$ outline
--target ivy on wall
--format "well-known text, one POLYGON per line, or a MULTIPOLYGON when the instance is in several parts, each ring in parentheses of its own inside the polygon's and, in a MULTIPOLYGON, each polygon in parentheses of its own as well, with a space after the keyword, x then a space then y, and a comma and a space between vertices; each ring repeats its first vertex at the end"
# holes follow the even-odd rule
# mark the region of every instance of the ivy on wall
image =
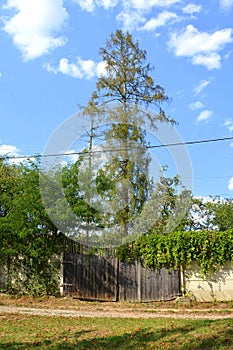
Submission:
POLYGON ((196 262, 200 267, 200 271, 205 275, 213 269, 217 270, 228 261, 233 261, 233 229, 224 232, 212 231, 200 231, 174 232, 167 235, 152 234, 142 237, 131 246, 126 246, 118 248, 118 256, 120 260, 124 260, 131 261, 135 259, 143 259, 145 263, 148 267, 157 267, 158 269, 162 267, 177 268, 183 267, 185 269, 189 267, 192 262, 196 262))

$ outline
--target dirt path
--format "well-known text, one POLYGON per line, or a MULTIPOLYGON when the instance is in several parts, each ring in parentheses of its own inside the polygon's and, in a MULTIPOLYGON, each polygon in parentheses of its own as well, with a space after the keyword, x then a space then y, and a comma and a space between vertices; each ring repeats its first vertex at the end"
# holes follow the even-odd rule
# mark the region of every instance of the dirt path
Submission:
POLYGON ((178 318, 201 319, 211 319, 209 320, 228 318, 233 318, 233 303, 226 302, 218 303, 200 303, 196 302, 184 303, 174 301, 141 303, 119 302, 110 302, 86 301, 69 297, 51 297, 53 296, 43 297, 17 296, 0 293, 0 316, 7 313, 48 316, 69 317, 87 317, 142 318, 178 318))
POLYGON ((120 309, 107 307, 103 307, 102 310, 92 308, 92 309, 87 308, 87 310, 84 309, 80 310, 71 310, 44 308, 40 308, 17 306, 12 306, 0 305, 0 315, 2 314, 9 313, 31 315, 47 316, 70 317, 97 317, 120 318, 170 318, 201 319, 207 319, 211 320, 220 319, 233 318, 233 310, 222 310, 200 309, 146 309, 142 310, 124 309, 120 309))

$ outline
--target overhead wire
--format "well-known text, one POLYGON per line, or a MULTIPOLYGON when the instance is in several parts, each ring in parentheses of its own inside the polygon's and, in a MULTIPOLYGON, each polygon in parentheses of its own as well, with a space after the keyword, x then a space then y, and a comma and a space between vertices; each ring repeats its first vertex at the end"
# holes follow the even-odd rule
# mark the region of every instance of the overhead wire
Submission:
MULTIPOLYGON (((106 149, 90 151, 91 150, 82 151, 66 152, 62 153, 46 154, 23 155, 0 155, 0 159, 19 160, 20 159, 36 159, 52 157, 57 157, 66 156, 92 154, 112 152, 130 150, 132 150, 132 148, 118 148, 114 149, 106 149)), ((226 141, 233 140, 233 136, 229 137, 225 137, 210 139, 206 139, 180 142, 164 144, 154 145, 149 145, 145 147, 148 149, 171 147, 189 145, 201 144, 208 143, 226 141)), ((231 175, 227 176, 223 176, 214 176, 210 177, 206 176, 197 177, 196 180, 200 179, 219 178, 227 178, 231 177, 231 175)), ((213 196, 230 196, 229 192, 224 194, 212 195, 213 196)))
POLYGON ((227 137, 211 139, 200 140, 188 141, 180 142, 176 143, 172 143, 164 145, 163 144, 159 145, 148 146, 148 148, 153 148, 168 147, 172 146, 187 145, 200 144, 204 143, 217 142, 222 141, 231 140, 233 139, 233 135, 232 137, 227 137))
MULTIPOLYGON (((90 154, 103 153, 112 152, 116 152, 128 150, 132 150, 132 148, 116 148, 114 149, 109 149, 95 150, 89 151, 91 150, 82 151, 66 152, 62 153, 46 154, 24 155, 10 155, 6 154, 4 155, 0 155, 0 158, 9 159, 28 159, 35 158, 33 159, 40 158, 57 157, 66 156, 90 154)), ((225 141, 229 140, 233 140, 233 136, 229 137, 225 137, 212 139, 210 139, 187 141, 173 143, 154 145, 149 145, 144 148, 150 149, 159 148, 161 148, 179 146, 190 145, 207 143, 225 141)))

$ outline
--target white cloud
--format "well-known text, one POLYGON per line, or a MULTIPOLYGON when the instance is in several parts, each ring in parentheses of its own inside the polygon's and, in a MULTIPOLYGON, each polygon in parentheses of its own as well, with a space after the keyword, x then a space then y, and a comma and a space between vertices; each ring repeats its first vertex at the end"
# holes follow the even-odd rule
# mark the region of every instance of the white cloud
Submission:
POLYGON ((220 8, 224 10, 228 10, 232 8, 230 7, 233 7, 233 0, 220 0, 219 5, 220 3, 220 8))
POLYGON ((139 10, 148 10, 153 7, 155 6, 160 7, 164 7, 172 5, 176 3, 180 2, 180 0, 129 0, 125 0, 129 6, 130 3, 131 7, 132 7, 139 10))
POLYGON ((196 102, 189 104, 189 108, 192 110, 195 110, 200 109, 204 107, 203 103, 199 101, 196 101, 196 102))
POLYGON ((231 133, 233 130, 233 120, 232 119, 228 119, 224 122, 223 126, 225 126, 231 133))
POLYGON ((86 11, 89 12, 93 12, 96 8, 97 7, 102 7, 107 10, 116 6, 118 2, 118 0, 75 0, 75 2, 79 5, 81 9, 86 11))
POLYGON ((193 91, 194 91, 194 95, 198 95, 201 91, 209 85, 211 81, 209 80, 201 80, 197 86, 195 87, 193 91))
MULTIPOLYGON (((107 10, 114 7, 121 3, 122 10, 117 14, 116 19, 122 26, 123 30, 131 31, 136 29, 146 21, 144 14, 150 12, 153 7, 168 7, 176 3, 180 2, 180 0, 73 0, 78 4, 82 10, 89 12, 94 12, 99 6, 107 10)), ((165 19, 161 18, 153 19, 149 21, 145 29, 146 30, 153 30, 148 27, 153 26, 155 27, 165 25, 169 20, 169 18, 165 19), (157 22, 158 21, 165 21, 164 24, 157 22), (156 21, 156 23, 153 22, 156 21)), ((177 17, 175 14, 172 14, 173 19, 177 17)), ((166 16, 166 14, 161 16, 166 16)))
POLYGON ((228 188, 229 190, 233 190, 233 178, 232 176, 228 183, 228 188))
POLYGON ((14 15, 5 20, 4 29, 13 39, 14 44, 19 48, 22 53, 25 60, 35 59, 47 53, 51 50, 62 46, 66 43, 66 39, 64 37, 56 35, 62 28, 68 16, 67 10, 63 7, 63 0, 8 0, 5 9, 12 10, 12 9, 16 11, 14 15))
POLYGON ((94 0, 76 0, 75 2, 80 6, 82 10, 84 10, 88 12, 93 12, 95 8, 95 4, 94 0))
POLYGON ((65 158, 61 163, 62 166, 67 166, 68 163, 74 163, 78 160, 80 156, 78 152, 77 151, 77 150, 72 149, 67 151, 63 151, 60 153, 65 154, 66 154, 65 158))
POLYGON ((9 157, 8 161, 12 164, 19 164, 26 161, 27 162, 30 157, 31 162, 36 160, 36 157, 29 156, 20 154, 20 149, 17 147, 13 145, 5 144, 0 144, 0 157, 1 155, 4 159, 4 155, 6 158, 9 157))
POLYGON ((99 77, 106 74, 106 64, 104 62, 100 62, 95 64, 96 75, 99 77))
POLYGON ((217 69, 221 68, 221 56, 218 54, 214 52, 213 53, 203 54, 197 55, 193 57, 192 62, 195 65, 204 65, 208 70, 217 69))
POLYGON ((94 77, 95 76, 99 76, 104 74, 105 72, 105 65, 103 62, 95 63, 94 61, 90 60, 82 60, 79 56, 76 63, 71 63, 65 58, 60 59, 58 67, 51 66, 50 64, 45 65, 44 68, 48 70, 50 72, 56 74, 61 73, 68 76, 81 79, 83 78, 90 79, 94 77))
POLYGON ((133 11, 133 10, 129 12, 125 12, 123 11, 118 14, 116 18, 119 23, 120 21, 123 25, 123 29, 127 31, 131 31, 138 27, 140 24, 145 22, 145 18, 140 14, 136 11, 133 11))
POLYGON ((2 156, 6 155, 4 156, 17 156, 19 155, 19 151, 20 151, 17 147, 12 145, 11 145, 4 144, 0 145, 0 155, 2 156))
POLYGON ((157 28, 165 25, 173 20, 177 19, 178 17, 175 13, 167 11, 163 11, 156 17, 158 18, 153 18, 146 22, 146 24, 141 28, 139 29, 144 30, 151 31, 156 29, 157 28))
MULTIPOLYGON (((79 5, 82 10, 89 12, 94 12, 96 8, 101 7, 102 7, 106 10, 115 7, 120 3, 121 3, 125 11, 120 14, 121 19, 123 19, 124 12, 125 12, 125 15, 128 15, 135 10, 138 11, 144 11, 148 12, 154 7, 168 7, 181 1, 179 0, 74 0, 77 5, 79 5)), ((133 13, 133 16, 135 16, 135 13, 133 13)))
MULTIPOLYGON (((210 201, 210 203, 214 202, 215 199, 213 197, 209 196, 195 196, 195 198, 200 200, 204 203, 209 203, 210 201)), ((194 204, 195 206, 197 205, 195 204, 194 204)))
POLYGON ((197 119, 197 123, 204 121, 206 121, 210 119, 213 114, 213 111, 207 110, 203 110, 205 111, 201 111, 201 113, 199 115, 197 119))
POLYGON ((14 157, 9 159, 9 163, 14 164, 19 164, 27 159, 26 158, 22 158, 19 153, 20 151, 16 146, 12 145, 5 144, 1 144, 0 147, 0 156, 4 157, 14 157), (13 158, 15 157, 19 157, 20 155, 20 158, 13 158))
POLYGON ((232 125, 233 123, 232 119, 227 119, 224 123, 223 125, 227 127, 230 125, 232 125))
POLYGON ((191 4, 188 4, 183 8, 182 9, 183 12, 189 14, 193 15, 194 13, 198 13, 202 10, 202 6, 200 5, 198 5, 190 3, 191 4))
POLYGON ((216 69, 221 67, 221 58, 218 52, 223 49, 224 45, 233 41, 233 28, 228 28, 222 29, 210 34, 206 32, 200 32, 192 25, 188 25, 184 30, 171 34, 171 37, 168 43, 168 47, 174 51, 176 56, 192 57, 192 64, 204 65, 208 69, 216 69))
POLYGON ((98 0, 98 2, 97 2, 99 6, 101 6, 105 9, 109 9, 116 6, 118 2, 118 0, 98 0))
POLYGON ((171 40, 170 45, 175 48, 175 52, 177 56, 192 56, 201 52, 213 52, 221 49, 225 44, 233 41, 232 34, 232 29, 228 28, 217 31, 212 34, 205 32, 200 32, 192 25, 188 25, 185 30, 180 33, 173 33, 171 40))

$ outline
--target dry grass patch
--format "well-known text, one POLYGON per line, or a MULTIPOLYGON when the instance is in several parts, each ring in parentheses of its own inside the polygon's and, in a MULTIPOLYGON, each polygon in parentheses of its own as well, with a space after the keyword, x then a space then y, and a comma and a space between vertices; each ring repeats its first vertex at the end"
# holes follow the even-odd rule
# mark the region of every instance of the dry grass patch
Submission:
POLYGON ((105 307, 109 307, 119 309, 136 309, 140 310, 145 309, 201 309, 212 310, 210 309, 222 310, 226 309, 233 310, 233 301, 229 302, 198 302, 194 301, 177 303, 175 300, 169 301, 163 301, 142 303, 122 302, 109 302, 89 301, 81 300, 76 298, 68 297, 55 297, 51 296, 33 297, 25 295, 12 295, 1 293, 0 296, 0 305, 13 306, 36 307, 36 308, 40 307, 53 309, 55 308, 79 310, 83 308, 98 308, 101 310, 105 307))

